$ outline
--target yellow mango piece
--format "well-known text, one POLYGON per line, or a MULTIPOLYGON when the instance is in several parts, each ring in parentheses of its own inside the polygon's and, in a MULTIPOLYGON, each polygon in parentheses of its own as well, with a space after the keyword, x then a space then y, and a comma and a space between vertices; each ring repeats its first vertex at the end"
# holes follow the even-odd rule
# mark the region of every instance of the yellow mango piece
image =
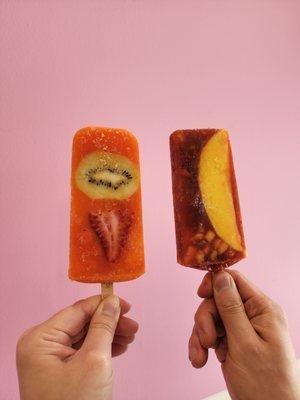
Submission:
POLYGON ((230 159, 228 134, 225 130, 221 130, 209 140, 202 150, 200 157, 198 169, 198 181, 205 209, 208 216, 218 236, 230 246, 237 251, 243 251, 240 234, 237 225, 231 183, 230 159))

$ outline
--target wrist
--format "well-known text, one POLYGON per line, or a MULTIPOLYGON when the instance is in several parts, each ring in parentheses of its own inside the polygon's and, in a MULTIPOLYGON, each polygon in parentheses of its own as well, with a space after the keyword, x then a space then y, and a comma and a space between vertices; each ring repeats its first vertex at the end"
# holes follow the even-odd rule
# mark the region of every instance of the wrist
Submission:
POLYGON ((278 386, 280 394, 273 397, 273 400, 283 400, 281 399, 290 400, 300 400, 300 376, 298 375, 296 371, 294 374, 288 374, 282 377, 284 378, 279 382, 278 381, 278 386))

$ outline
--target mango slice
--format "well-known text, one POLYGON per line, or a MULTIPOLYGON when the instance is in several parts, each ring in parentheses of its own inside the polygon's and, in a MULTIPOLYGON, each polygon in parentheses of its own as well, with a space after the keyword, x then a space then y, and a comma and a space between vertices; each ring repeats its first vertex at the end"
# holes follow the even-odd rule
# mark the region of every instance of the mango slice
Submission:
POLYGON ((238 229, 234 204, 231 181, 230 164, 230 154, 228 133, 224 130, 220 130, 206 144, 201 152, 198 169, 198 181, 203 203, 207 214, 216 232, 220 238, 235 250, 239 251, 243 251, 241 236, 238 229))

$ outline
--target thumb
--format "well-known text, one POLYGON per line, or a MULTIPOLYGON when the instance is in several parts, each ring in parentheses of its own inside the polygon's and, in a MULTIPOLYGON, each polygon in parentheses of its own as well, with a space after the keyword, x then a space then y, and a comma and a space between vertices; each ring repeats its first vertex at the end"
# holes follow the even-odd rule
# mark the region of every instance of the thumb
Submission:
POLYGON ((223 270, 213 274, 213 285, 215 302, 226 331, 228 342, 241 342, 245 339, 249 339, 249 335, 253 335, 254 330, 246 314, 243 303, 232 276, 226 271, 223 270))
POLYGON ((86 338, 82 347, 82 351, 91 351, 99 355, 106 357, 111 357, 111 348, 114 336, 120 313, 120 307, 119 298, 115 296, 109 296, 102 300, 95 312, 91 320, 86 338))

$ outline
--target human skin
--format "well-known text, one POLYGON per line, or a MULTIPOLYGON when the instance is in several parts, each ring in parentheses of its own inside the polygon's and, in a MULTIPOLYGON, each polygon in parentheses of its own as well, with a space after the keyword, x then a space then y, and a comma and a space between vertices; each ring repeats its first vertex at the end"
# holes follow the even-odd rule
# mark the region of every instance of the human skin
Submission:
POLYGON ((207 362, 209 348, 215 349, 216 356, 221 364, 222 370, 229 393, 233 400, 300 400, 300 392, 299 372, 297 370, 296 359, 288 330, 286 319, 282 308, 257 288, 237 271, 221 271, 214 274, 208 273, 204 278, 198 290, 199 297, 204 298, 195 315, 195 321, 189 344, 189 357, 192 364, 195 368, 202 368, 207 362))
POLYGON ((134 340, 134 336, 138 329, 138 324, 133 320, 124 316, 130 310, 130 304, 114 296, 110 296, 101 301, 101 296, 94 296, 77 302, 59 312, 46 321, 26 331, 20 338, 17 345, 17 367, 21 400, 112 400, 113 381, 112 356, 117 356, 125 352, 129 343, 134 340))

